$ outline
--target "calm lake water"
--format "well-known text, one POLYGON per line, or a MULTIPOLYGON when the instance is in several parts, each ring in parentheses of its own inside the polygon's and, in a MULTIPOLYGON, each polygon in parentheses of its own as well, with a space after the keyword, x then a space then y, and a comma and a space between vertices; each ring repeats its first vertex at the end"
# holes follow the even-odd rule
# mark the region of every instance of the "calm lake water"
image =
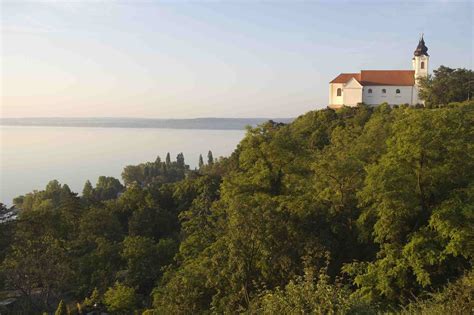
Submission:
POLYGON ((197 165, 200 153, 206 159, 208 150, 212 150, 214 157, 230 155, 245 134, 245 130, 198 130, 164 129, 106 128, 72 127, 44 127, 0 126, 0 202, 10 205, 14 197, 29 192, 43 189, 50 180, 56 179, 62 183, 67 183, 74 192, 81 192, 85 181, 90 180, 94 185, 100 175, 116 177, 121 180, 120 174, 125 166, 155 160, 158 155, 163 159, 169 151, 173 160, 180 151, 184 153, 186 163, 193 168, 197 165))

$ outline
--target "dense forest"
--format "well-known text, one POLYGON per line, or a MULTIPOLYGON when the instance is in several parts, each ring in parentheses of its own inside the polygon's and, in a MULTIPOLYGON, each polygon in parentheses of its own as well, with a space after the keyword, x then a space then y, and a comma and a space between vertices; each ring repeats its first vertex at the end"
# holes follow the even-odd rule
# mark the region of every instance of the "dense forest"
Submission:
POLYGON ((89 312, 106 312, 116 314, 206 314, 214 313, 281 314, 362 314, 392 313, 413 314, 470 314, 474 306, 474 274, 472 270, 474 241, 474 101, 468 101, 473 74, 469 70, 441 67, 422 84, 426 106, 359 106, 354 108, 326 109, 309 112, 286 124, 268 121, 248 131, 231 156, 215 159, 210 152, 199 160, 199 168, 191 170, 182 154, 124 168, 121 180, 101 176, 96 184, 86 182, 81 194, 72 192, 67 185, 53 180, 45 188, 16 198, 11 209, 2 204, 0 231, 1 288, 0 300, 11 301, 0 307, 0 313, 28 313, 85 314, 89 312), (459 82, 469 84, 455 91, 459 82))

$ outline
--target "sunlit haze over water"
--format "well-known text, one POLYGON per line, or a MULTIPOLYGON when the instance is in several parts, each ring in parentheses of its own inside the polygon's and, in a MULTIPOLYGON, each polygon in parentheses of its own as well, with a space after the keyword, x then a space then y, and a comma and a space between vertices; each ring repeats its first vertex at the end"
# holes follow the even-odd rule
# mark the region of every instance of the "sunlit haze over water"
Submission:
POLYGON ((215 157, 230 155, 244 134, 245 130, 188 130, 166 129, 112 128, 50 127, 0 126, 0 145, 1 149, 0 158, 0 202, 11 204, 13 197, 36 190, 44 189, 49 180, 56 179, 63 183, 68 184, 73 191, 80 193, 86 180, 90 180, 94 184, 99 176, 113 176, 120 179, 121 172, 126 165, 137 164, 147 161, 154 161, 159 154, 163 161, 169 151, 173 160, 179 152, 184 152, 185 162, 193 168, 197 166, 199 154, 206 156, 208 150, 212 150, 215 157))

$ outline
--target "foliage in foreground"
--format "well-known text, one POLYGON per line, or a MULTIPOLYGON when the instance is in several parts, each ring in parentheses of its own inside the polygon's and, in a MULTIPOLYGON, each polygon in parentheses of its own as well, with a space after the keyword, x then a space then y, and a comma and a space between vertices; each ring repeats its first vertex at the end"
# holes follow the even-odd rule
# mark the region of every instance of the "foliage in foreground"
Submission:
POLYGON ((471 271, 466 275, 456 281, 456 282, 448 284, 444 290, 436 293, 430 294, 428 298, 423 300, 419 298, 404 307, 400 314, 412 314, 433 315, 456 314, 472 314, 474 307, 474 303, 473 299, 474 293, 474 273, 471 271))
POLYGON ((277 288, 273 290, 266 290, 262 292, 260 296, 254 299, 250 305, 248 313, 261 314, 370 314, 375 313, 375 309, 368 303, 361 300, 351 295, 352 292, 349 286, 343 284, 338 280, 333 284, 323 267, 318 276, 313 269, 306 268, 303 276, 298 276, 295 280, 291 280, 283 289, 277 288))

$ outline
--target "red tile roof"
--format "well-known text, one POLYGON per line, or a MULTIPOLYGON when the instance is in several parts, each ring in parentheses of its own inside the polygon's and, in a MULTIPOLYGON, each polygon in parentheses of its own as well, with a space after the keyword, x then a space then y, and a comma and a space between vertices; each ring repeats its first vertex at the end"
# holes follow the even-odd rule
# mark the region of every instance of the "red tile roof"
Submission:
POLYGON ((352 78, 354 78, 359 81, 360 79, 360 73, 341 73, 341 74, 331 81, 330 83, 346 83, 352 78))
POLYGON ((415 83, 415 70, 361 70, 361 85, 385 85, 408 86, 413 86, 415 83))
POLYGON ((333 80, 329 83, 347 83, 351 78, 355 78, 360 83, 365 86, 370 85, 384 85, 407 86, 413 86, 415 83, 415 77, 414 79, 415 71, 413 70, 363 70, 359 73, 343 73, 338 76, 333 80))

